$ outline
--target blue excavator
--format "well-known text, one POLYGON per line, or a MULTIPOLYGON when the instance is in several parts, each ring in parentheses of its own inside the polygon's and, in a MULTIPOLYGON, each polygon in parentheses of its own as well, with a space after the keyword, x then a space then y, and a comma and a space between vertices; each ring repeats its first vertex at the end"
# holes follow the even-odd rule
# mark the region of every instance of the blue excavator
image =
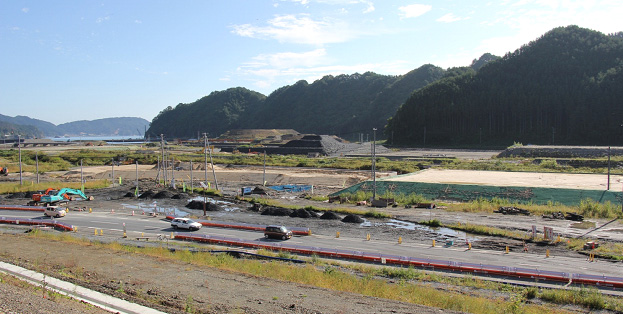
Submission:
POLYGON ((92 196, 87 197, 81 190, 66 188, 64 188, 58 191, 50 191, 45 195, 41 195, 39 202, 48 205, 56 205, 59 203, 65 203, 73 200, 76 198, 80 198, 84 200, 93 200, 92 196))

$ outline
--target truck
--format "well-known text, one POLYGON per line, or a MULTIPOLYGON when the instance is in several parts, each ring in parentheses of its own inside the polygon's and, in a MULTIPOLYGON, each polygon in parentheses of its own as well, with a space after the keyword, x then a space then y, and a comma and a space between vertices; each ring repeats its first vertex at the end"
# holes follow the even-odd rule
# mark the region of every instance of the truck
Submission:
POLYGON ((73 189, 67 188, 63 188, 57 192, 53 191, 49 191, 49 194, 40 196, 40 203, 46 204, 46 206, 53 205, 60 203, 65 203, 74 199, 75 196, 79 197, 85 200, 92 200, 94 197, 88 197, 80 190, 73 189))

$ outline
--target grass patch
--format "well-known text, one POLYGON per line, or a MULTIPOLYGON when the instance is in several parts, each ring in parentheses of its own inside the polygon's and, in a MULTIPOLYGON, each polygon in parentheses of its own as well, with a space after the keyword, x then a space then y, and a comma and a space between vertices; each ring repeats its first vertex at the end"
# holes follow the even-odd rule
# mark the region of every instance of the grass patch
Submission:
MULTIPOLYGON (((18 183, 0 183, 0 194, 4 194, 21 192, 36 191, 41 191, 45 190, 50 187, 59 190, 65 188, 79 189, 83 186, 80 182, 43 182, 41 183, 27 182, 22 185, 18 183)), ((107 180, 98 180, 96 181, 91 181, 85 182, 84 187, 87 189, 97 189, 109 187, 111 183, 107 180)))

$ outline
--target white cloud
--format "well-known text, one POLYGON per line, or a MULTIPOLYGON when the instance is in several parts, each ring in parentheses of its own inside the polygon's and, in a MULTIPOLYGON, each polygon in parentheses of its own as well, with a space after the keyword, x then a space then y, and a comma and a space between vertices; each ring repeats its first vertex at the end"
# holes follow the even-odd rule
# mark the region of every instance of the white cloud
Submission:
POLYGON ((137 24, 142 24, 142 20, 135 20, 134 23, 137 24))
POLYGON ((100 17, 96 19, 96 23, 100 23, 110 20, 110 16, 105 16, 107 17, 100 17))
POLYGON ((448 13, 441 17, 436 20, 436 21, 441 22, 449 23, 461 20, 463 19, 456 16, 452 13, 448 13))
POLYGON ((426 13, 432 9, 432 5, 415 4, 411 4, 413 5, 410 5, 399 7, 399 9, 402 13, 400 15, 401 17, 406 18, 411 18, 420 16, 426 13))
POLYGON ((253 62, 248 63, 244 66, 256 68, 267 66, 277 69, 285 69, 295 67, 308 67, 315 66, 327 62, 327 53, 325 49, 318 49, 302 53, 286 52, 271 54, 262 54, 253 58, 253 62))
POLYGON ((29 8, 25 7, 20 10, 24 13, 28 13, 29 12, 29 8))
POLYGON ((313 20, 305 13, 300 15, 285 15, 277 16, 267 22, 268 26, 262 27, 249 24, 237 25, 233 25, 233 33, 245 37, 265 39, 273 39, 282 42, 305 44, 324 45, 322 44, 344 42, 356 36, 355 32, 351 30, 349 26, 346 22, 339 20, 326 18, 320 21, 313 20))
POLYGON ((259 55, 253 58, 253 60, 244 64, 237 69, 237 75, 243 77, 252 82, 253 86, 260 90, 268 90, 280 87, 287 84, 291 84, 300 80, 305 80, 311 83, 327 75, 336 75, 357 73, 362 73, 370 71, 383 74, 392 75, 399 75, 404 74, 413 69, 413 65, 404 61, 389 61, 381 63, 371 63, 348 65, 331 65, 333 60, 327 57, 327 51, 324 49, 317 49, 300 53, 287 52, 272 54, 259 55))

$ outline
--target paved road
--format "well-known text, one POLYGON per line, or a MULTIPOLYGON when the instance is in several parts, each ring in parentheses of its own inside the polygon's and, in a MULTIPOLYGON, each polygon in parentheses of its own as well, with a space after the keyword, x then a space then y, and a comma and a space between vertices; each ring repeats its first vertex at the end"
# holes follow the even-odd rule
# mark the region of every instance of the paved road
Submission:
MULTIPOLYGON (((343 237, 337 238, 330 236, 313 235, 293 238, 286 244, 360 251, 365 252, 461 262, 478 263, 499 266, 518 267, 561 272, 623 277, 623 263, 619 263, 605 261, 589 262, 582 258, 560 257, 553 256, 548 258, 543 255, 518 253, 512 252, 506 255, 504 252, 474 249, 469 251, 461 248, 436 246, 432 248, 430 244, 389 242, 376 240, 368 241, 364 239, 343 237)), ((104 236, 122 238, 125 223, 128 238, 133 239, 143 234, 154 239, 158 234, 167 235, 176 231, 170 227, 170 223, 160 217, 155 217, 140 215, 117 214, 97 212, 92 213, 84 212, 70 212, 67 216, 58 220, 77 226, 79 234, 88 235, 94 235, 96 229, 103 230, 104 236)), ((246 240, 275 241, 264 239, 262 233, 258 232, 230 229, 204 227, 195 233, 238 238, 246 240)), ((37 212, 27 212, 0 210, 0 216, 39 219, 50 219, 37 212)))

